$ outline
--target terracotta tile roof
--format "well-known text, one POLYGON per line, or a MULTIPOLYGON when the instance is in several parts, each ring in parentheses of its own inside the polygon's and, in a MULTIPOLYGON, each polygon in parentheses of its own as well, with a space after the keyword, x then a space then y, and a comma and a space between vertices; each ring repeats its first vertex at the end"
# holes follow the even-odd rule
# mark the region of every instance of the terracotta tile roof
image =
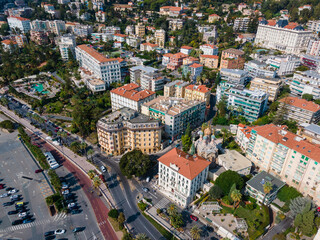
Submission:
POLYGON ((239 131, 243 132, 244 135, 249 139, 251 136, 251 132, 253 128, 254 127, 246 126, 245 126, 239 131))
POLYGON ((162 56, 164 57, 168 57, 170 58, 174 55, 172 53, 167 53, 162 56))
POLYGON ((273 124, 269 124, 267 125, 254 127, 253 130, 255 130, 258 134, 267 139, 275 143, 280 144, 281 144, 302 154, 318 162, 320 162, 320 149, 319 147, 315 145, 288 131, 286 131, 286 126, 282 126, 280 127, 273 124))
POLYGON ((204 170, 210 165, 210 162, 201 157, 197 155, 192 156, 176 148, 175 148, 170 151, 158 159, 159 161, 160 162, 168 167, 172 164, 176 165, 178 168, 178 173, 190 180, 194 179, 196 177, 204 170))
POLYGON ((121 96, 132 100, 135 101, 139 101, 148 97, 154 94, 155 94, 155 92, 148 90, 143 90, 139 92, 136 90, 139 86, 133 83, 131 83, 112 90, 110 92, 121 96))
POLYGON ((301 99, 297 97, 287 97, 280 100, 279 101, 295 107, 307 110, 312 112, 316 112, 320 110, 320 105, 317 104, 313 102, 305 100, 306 99, 301 99))
POLYGON ((194 63, 188 67, 196 68, 203 67, 203 65, 202 64, 194 63))
POLYGON ((124 38, 128 36, 124 34, 123 34, 114 34, 114 36, 123 37, 124 38))
POLYGON ((4 39, 1 43, 8 45, 13 44, 13 45, 17 44, 17 42, 13 40, 7 39, 5 41, 4 39))
POLYGON ((179 52, 175 54, 174 53, 172 57, 175 58, 184 58, 189 56, 183 53, 179 52))
POLYGON ((230 48, 223 51, 224 54, 225 52, 231 54, 240 55, 244 55, 244 51, 232 48, 230 48))
POLYGON ((241 123, 240 124, 239 122, 238 127, 244 128, 246 125, 241 123))
POLYGON ((271 26, 275 26, 277 22, 275 21, 277 20, 268 20, 267 19, 268 23, 267 25, 271 26))
POLYGON ((212 14, 208 16, 213 16, 220 17, 220 16, 216 14, 212 14))
POLYGON ((293 22, 289 22, 288 25, 287 25, 283 28, 292 29, 293 29, 298 26, 298 23, 293 22))
POLYGON ((213 49, 218 47, 217 46, 210 44, 205 44, 200 46, 201 47, 209 47, 213 49))
POLYGON ((14 18, 21 21, 29 21, 31 20, 26 18, 15 16, 11 16, 7 18, 14 18))
POLYGON ((200 57, 205 58, 219 59, 219 56, 215 55, 200 55, 200 57))
POLYGON ((158 44, 154 44, 147 42, 148 43, 144 43, 141 45, 153 47, 158 47, 158 44))
POLYGON ((194 57, 190 57, 192 56, 185 58, 188 59, 190 61, 199 61, 199 59, 194 57))
POLYGON ((188 46, 182 46, 181 49, 188 49, 189 50, 194 49, 192 47, 188 46))
POLYGON ((90 55, 90 56, 94 58, 101 63, 106 62, 115 61, 114 57, 113 59, 109 59, 92 48, 84 44, 82 45, 81 45, 76 46, 90 55))
POLYGON ((206 87, 205 85, 188 85, 185 89, 196 91, 206 93, 210 91, 211 89, 206 87))
POLYGON ((122 61, 126 61, 125 60, 119 57, 117 58, 115 58, 119 63, 124 62, 122 61))

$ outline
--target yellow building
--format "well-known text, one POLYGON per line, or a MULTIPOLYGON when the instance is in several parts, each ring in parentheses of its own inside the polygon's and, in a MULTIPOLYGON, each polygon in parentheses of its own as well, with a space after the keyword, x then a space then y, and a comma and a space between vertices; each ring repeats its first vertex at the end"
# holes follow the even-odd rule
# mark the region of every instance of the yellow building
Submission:
POLYGON ((282 83, 281 79, 269 78, 264 78, 256 77, 250 82, 250 86, 249 90, 255 91, 256 90, 260 90, 265 92, 269 94, 268 100, 272 102, 275 101, 280 91, 281 83, 282 83))
POLYGON ((156 30, 154 36, 155 36, 155 40, 156 44, 157 44, 161 47, 163 48, 165 44, 166 34, 165 30, 161 29, 160 30, 156 30))
POLYGON ((219 56, 213 55, 200 55, 200 63, 204 65, 206 67, 214 69, 212 68, 218 68, 219 58, 219 56))
POLYGON ((145 35, 145 27, 142 23, 138 23, 135 27, 135 32, 137 36, 142 37, 145 35))
POLYGON ((206 106, 210 104, 210 91, 211 89, 206 87, 205 85, 190 85, 185 88, 185 94, 184 98, 188 100, 194 100, 204 102, 202 101, 206 102, 206 106))
POLYGON ((189 82, 185 82, 181 80, 175 80, 175 81, 168 83, 164 86, 164 95, 165 97, 169 97, 184 98, 185 92, 185 87, 189 85, 189 82))
POLYGON ((100 119, 97 124, 98 140, 102 150, 103 151, 108 154, 115 155, 120 155, 127 151, 131 151, 135 149, 139 149, 144 153, 150 154, 160 150, 161 142, 161 131, 162 127, 160 121, 152 119, 133 110, 128 108, 123 108, 112 113, 107 116, 100 119))

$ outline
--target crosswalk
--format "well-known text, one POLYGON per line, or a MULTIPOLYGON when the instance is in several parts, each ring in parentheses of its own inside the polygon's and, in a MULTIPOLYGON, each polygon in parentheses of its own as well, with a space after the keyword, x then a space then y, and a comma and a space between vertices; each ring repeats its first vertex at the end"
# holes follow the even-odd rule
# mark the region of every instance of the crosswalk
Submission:
POLYGON ((160 209, 165 208, 170 202, 170 200, 164 197, 160 200, 160 201, 156 203, 154 207, 157 209, 159 208, 160 209))
POLYGON ((16 231, 18 230, 30 228, 36 226, 48 224, 52 222, 55 222, 60 221, 66 218, 67 216, 67 214, 65 213, 60 213, 56 215, 55 215, 53 219, 51 219, 37 220, 31 223, 17 225, 15 226, 11 226, 4 229, 0 229, 0 233, 4 233, 16 231))

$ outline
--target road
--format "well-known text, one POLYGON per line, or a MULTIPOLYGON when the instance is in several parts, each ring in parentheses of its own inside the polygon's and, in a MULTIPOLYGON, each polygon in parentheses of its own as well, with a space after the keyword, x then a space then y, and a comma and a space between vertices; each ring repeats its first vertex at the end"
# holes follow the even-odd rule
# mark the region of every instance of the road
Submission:
POLYGON ((267 232, 267 234, 262 237, 259 238, 262 240, 273 240, 273 238, 275 235, 284 231, 290 227, 292 225, 293 219, 287 216, 285 219, 278 224, 273 227, 272 229, 267 232))

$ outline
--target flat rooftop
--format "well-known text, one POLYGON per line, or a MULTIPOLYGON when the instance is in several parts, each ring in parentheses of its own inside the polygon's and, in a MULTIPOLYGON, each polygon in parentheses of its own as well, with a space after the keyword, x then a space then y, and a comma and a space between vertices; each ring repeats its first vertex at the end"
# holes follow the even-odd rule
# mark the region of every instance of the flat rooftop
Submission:
POLYGON ((224 154, 219 155, 218 158, 219 165, 229 170, 237 171, 241 170, 245 168, 251 167, 252 165, 251 161, 244 156, 239 153, 238 151, 234 150, 226 150, 226 153, 224 154))

